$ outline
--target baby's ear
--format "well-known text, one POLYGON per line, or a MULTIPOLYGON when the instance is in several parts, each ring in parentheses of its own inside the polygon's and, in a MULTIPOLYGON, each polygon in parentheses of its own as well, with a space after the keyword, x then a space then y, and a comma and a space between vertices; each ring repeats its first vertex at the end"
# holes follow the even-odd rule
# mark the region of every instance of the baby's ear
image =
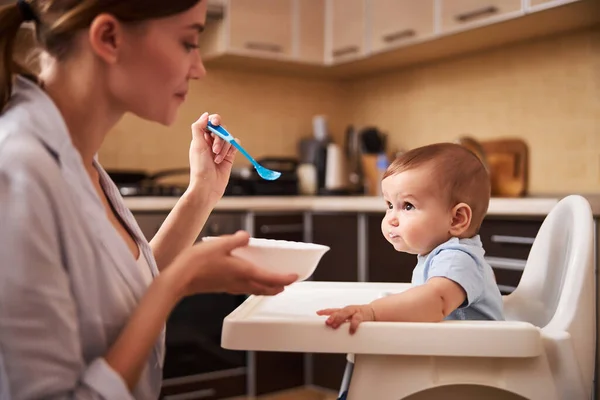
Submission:
POLYGON ((465 203, 458 203, 452 210, 452 220, 450 228, 450 234, 455 237, 459 237, 463 235, 469 228, 471 223, 472 215, 472 211, 469 205, 465 203))

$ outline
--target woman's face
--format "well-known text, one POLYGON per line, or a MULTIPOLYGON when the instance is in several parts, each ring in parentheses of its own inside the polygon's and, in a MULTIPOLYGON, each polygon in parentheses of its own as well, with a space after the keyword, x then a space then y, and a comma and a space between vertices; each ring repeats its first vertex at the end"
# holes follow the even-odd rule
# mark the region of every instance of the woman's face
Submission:
POLYGON ((182 13, 165 18, 147 21, 136 27, 123 29, 122 41, 117 62, 111 65, 108 72, 109 91, 121 109, 132 113, 142 118, 166 125, 172 124, 176 117, 179 106, 184 102, 189 88, 189 80, 202 78, 206 73, 198 49, 198 35, 203 30, 206 18, 207 0, 202 0, 192 8, 182 13))

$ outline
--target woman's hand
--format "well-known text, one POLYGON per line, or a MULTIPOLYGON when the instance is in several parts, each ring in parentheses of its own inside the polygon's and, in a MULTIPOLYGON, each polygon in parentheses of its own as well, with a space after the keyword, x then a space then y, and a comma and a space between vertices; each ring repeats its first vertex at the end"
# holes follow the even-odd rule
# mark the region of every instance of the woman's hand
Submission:
POLYGON ((165 272, 171 274, 171 278, 178 283, 181 296, 186 296, 198 293, 221 292, 236 294, 276 295, 283 291, 284 287, 296 281, 298 276, 294 274, 281 275, 269 272, 242 259, 231 255, 232 250, 247 245, 250 236, 245 232, 238 232, 233 235, 220 236, 220 239, 195 245, 183 252, 165 272))
POLYGON ((190 163, 190 186, 189 190, 194 194, 200 194, 202 199, 206 200, 211 204, 215 204, 223 195, 228 182, 236 152, 238 151, 228 143, 208 131, 207 126, 209 120, 215 125, 221 125, 221 117, 217 114, 212 114, 204 113, 197 121, 192 124, 192 140, 189 153, 190 163))

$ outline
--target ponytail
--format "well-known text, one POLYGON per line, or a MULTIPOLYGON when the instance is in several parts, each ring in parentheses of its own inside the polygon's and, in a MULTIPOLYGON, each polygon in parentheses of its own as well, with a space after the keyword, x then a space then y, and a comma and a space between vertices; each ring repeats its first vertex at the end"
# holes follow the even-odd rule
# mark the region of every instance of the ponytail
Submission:
POLYGON ((0 6, 0 113, 3 111, 9 101, 12 94, 13 80, 13 75, 19 73, 28 73, 25 68, 15 62, 13 57, 15 44, 20 27, 26 19, 18 3, 16 3, 4 6, 0 6))

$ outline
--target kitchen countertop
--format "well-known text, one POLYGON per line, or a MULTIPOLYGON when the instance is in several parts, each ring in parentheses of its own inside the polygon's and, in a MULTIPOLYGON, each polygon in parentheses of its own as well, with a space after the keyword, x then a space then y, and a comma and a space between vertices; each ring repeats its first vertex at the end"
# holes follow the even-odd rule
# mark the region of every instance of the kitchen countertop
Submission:
MULTIPOLYGON (((297 196, 235 197, 223 197, 215 208, 215 211, 243 211, 266 212, 302 211, 325 212, 385 212, 385 204, 381 197, 359 196, 348 196, 340 197, 330 196, 324 197, 297 196)), ((525 216, 546 216, 563 196, 549 196, 545 197, 503 198, 492 198, 488 210, 488 215, 525 216)), ((125 197, 125 203, 133 212, 152 211, 168 211, 172 209, 178 199, 174 197, 125 197)), ((590 203, 594 216, 600 216, 600 195, 584 195, 590 203)))

